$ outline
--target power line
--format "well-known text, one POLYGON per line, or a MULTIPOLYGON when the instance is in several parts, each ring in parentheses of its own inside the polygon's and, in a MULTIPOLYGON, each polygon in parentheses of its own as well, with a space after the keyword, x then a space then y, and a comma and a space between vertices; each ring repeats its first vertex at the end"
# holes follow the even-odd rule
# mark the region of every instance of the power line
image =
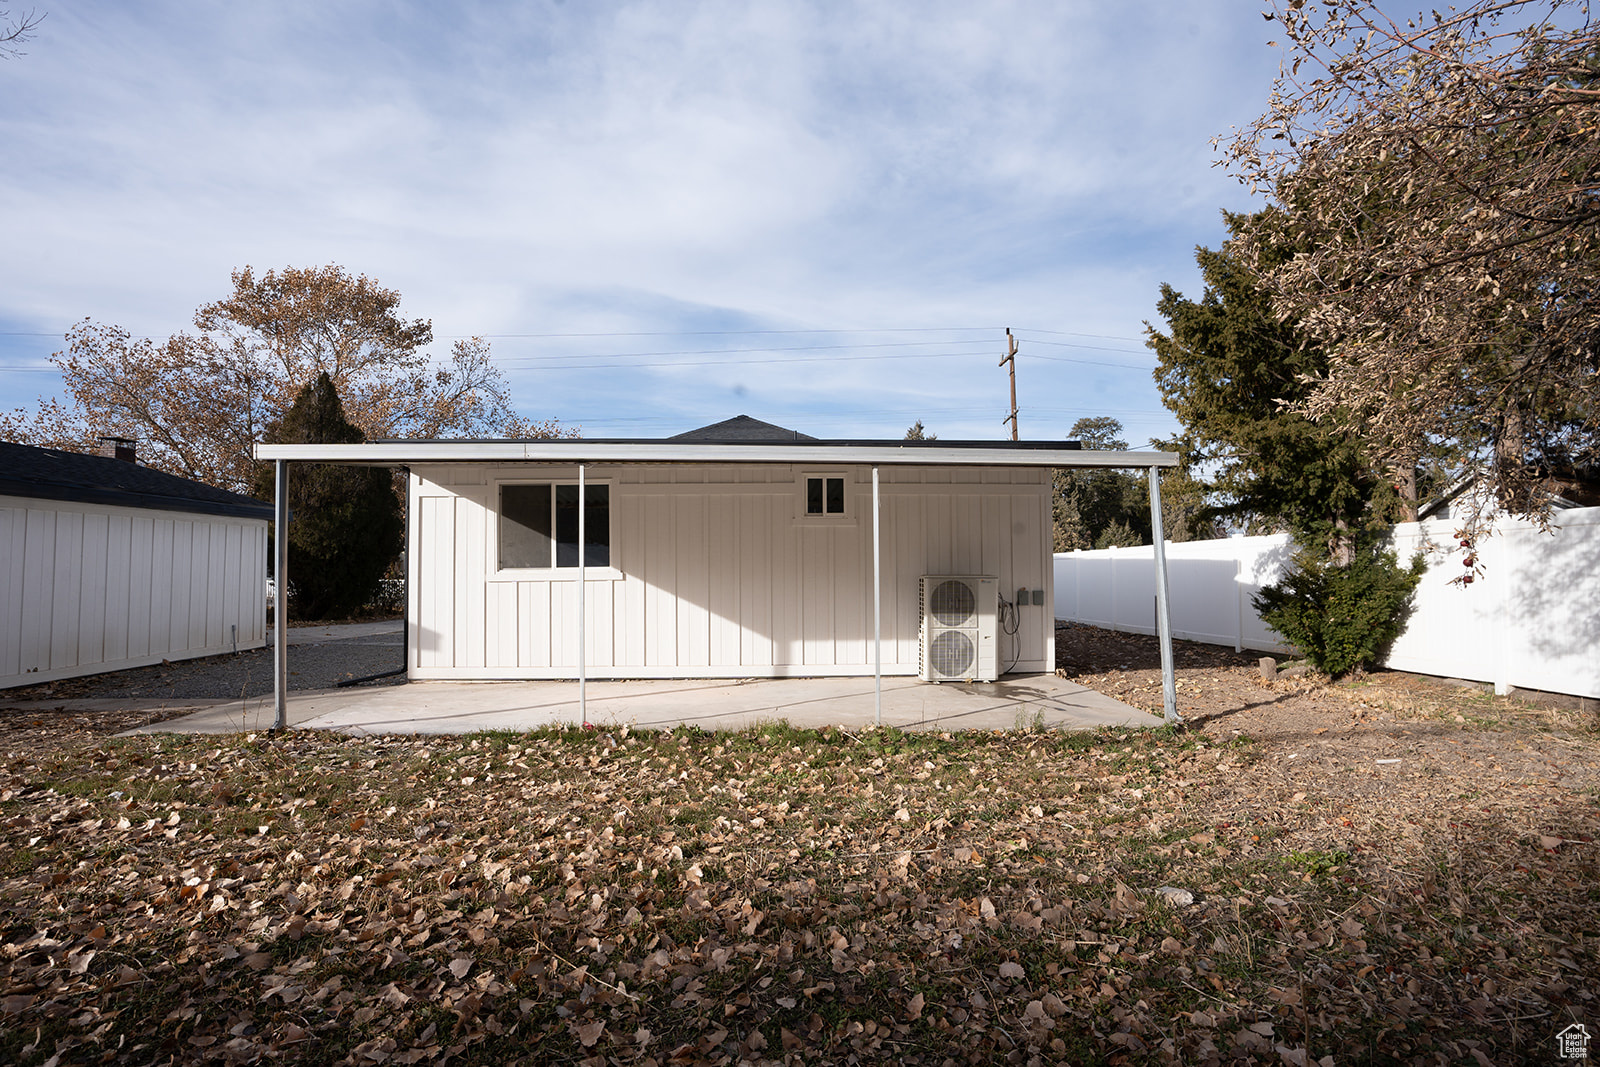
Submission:
MULTIPOLYGON (((767 359, 675 360, 654 360, 630 363, 596 363, 597 360, 643 359, 655 353, 617 353, 588 356, 569 354, 556 356, 495 358, 495 364, 510 369, 532 369, 553 371, 711 366, 731 367, 823 362, 844 363, 887 360, 960 358, 975 355, 988 354, 986 350, 976 349, 958 352, 879 353, 854 355, 780 357, 767 359), (547 363, 543 360, 582 360, 582 362, 547 363)), ((1137 365, 1024 352, 1018 352, 1020 358, 1093 366, 1148 373, 1152 368, 1137 365)), ((43 373, 58 372, 59 368, 53 366, 0 366, 0 373, 43 373)), ((772 351, 806 351, 806 347, 791 349, 709 350, 703 354, 714 354, 721 351, 745 352, 772 351)))
POLYGON ((1062 331, 1019 327, 1017 332, 1032 333, 1042 333, 1060 336, 1072 336, 1141 342, 1145 339, 1118 335, 1105 335, 1067 331, 1062 331))
MULTIPOLYGON (((435 340, 466 340, 476 337, 489 340, 508 339, 555 339, 718 336, 784 336, 907 333, 969 333, 976 332, 1003 333, 1004 327, 998 326, 977 327, 867 328, 835 328, 768 330, 696 330, 482 333, 449 335, 437 334, 435 340)), ((1031 328, 1016 328, 1016 334, 1044 334, 1142 343, 1145 338, 1031 328)), ((64 338, 68 330, 56 331, 0 331, 0 337, 39 337, 64 338)), ((1036 339, 1037 343, 1064 344, 1069 347, 1095 347, 1036 339)), ((156 335, 129 335, 133 340, 156 340, 156 335)))
POLYGON ((1143 355, 1147 350, 1137 350, 1088 345, 1066 342, 1057 342, 1024 336, 1020 338, 1030 343, 1078 349, 1143 355))
MULTIPOLYGON (((869 415, 890 414, 971 415, 972 406, 932 406, 923 404, 898 408, 872 407, 852 409, 830 406, 824 411, 806 412, 806 417, 832 419, 869 415)), ((1078 404, 1070 406, 1030 406, 1028 410, 1051 414, 1080 414, 1091 411, 1094 415, 1123 414, 1141 416, 1152 416, 1166 413, 1166 409, 1158 406, 1129 409, 1109 407, 1093 404, 1078 404)), ((689 416, 674 414, 655 414, 630 416, 608 415, 594 417, 594 421, 619 422, 666 422, 689 416)))
MULTIPOLYGON (((486 339, 550 339, 703 336, 746 336, 836 334, 854 334, 962 332, 1001 332, 1003 327, 978 327, 870 328, 851 329, 847 328, 768 330, 728 330, 608 331, 552 333, 520 333, 437 335, 435 340, 463 340, 478 337, 486 339)), ((64 337, 67 330, 52 332, 0 331, 0 336, 29 337, 64 337)), ((138 335, 133 339, 154 340, 154 335, 138 335)))
MULTIPOLYGON (((712 349, 603 353, 566 353, 538 356, 495 356, 494 363, 504 366, 523 366, 561 360, 582 360, 586 362, 559 366, 542 366, 544 370, 585 369, 596 366, 595 360, 639 359, 678 355, 707 355, 802 351, 849 350, 906 347, 924 347, 932 345, 976 345, 976 341, 885 342, 862 345, 823 345, 726 349, 712 349)), ((822 357, 795 357, 790 359, 681 361, 627 364, 636 367, 752 364, 817 361, 848 361, 854 359, 877 359, 943 357, 976 354, 977 349, 966 352, 932 352, 822 357)), ((55 367, 10 367, 0 366, 0 370, 45 371, 55 367)))
POLYGON ((732 354, 771 352, 841 350, 872 349, 903 347, 921 347, 933 345, 973 345, 981 342, 965 340, 947 340, 941 341, 898 342, 879 342, 855 345, 812 345, 777 347, 766 346, 749 348, 724 348, 611 353, 567 353, 539 356, 518 356, 498 357, 498 362, 568 359, 573 358, 596 359, 629 358, 646 358, 662 356, 732 354))
MULTIPOLYGON (((507 368, 536 366, 548 370, 580 370, 614 368, 618 365, 596 363, 601 360, 652 360, 625 365, 639 369, 702 366, 747 366, 813 362, 840 362, 916 358, 948 358, 985 353, 985 349, 972 347, 956 352, 881 353, 819 357, 787 357, 763 359, 662 360, 657 357, 684 355, 738 355, 772 352, 832 351, 845 352, 890 348, 925 348, 933 346, 975 346, 987 343, 976 339, 933 340, 737 348, 713 348, 602 353, 569 353, 493 357, 496 364, 507 368)), ((911 332, 974 332, 990 329, 986 327, 946 327, 921 329, 907 328, 865 330, 663 331, 480 335, 508 339, 607 337, 796 335, 911 332)), ((1147 372, 1151 367, 1020 351, 1023 358, 1147 372)), ((1087 350, 1139 354, 1131 350, 1023 337, 1028 343, 1087 350)), ((0 372, 25 373, 53 373, 60 368, 49 366, 0 366, 0 372)), ((55 335, 12 332, 0 336, 50 336, 55 335)), ((1071 334, 1075 336, 1099 337, 1108 335, 1071 334)), ((1068 336, 1065 331, 1042 331, 1068 336)))
POLYGON ((636 363, 595 365, 591 363, 544 365, 529 369, 548 370, 639 369, 670 367, 707 366, 736 367, 762 365, 823 362, 846 363, 864 361, 953 358, 967 357, 978 353, 968 352, 951 353, 906 353, 848 356, 818 356, 763 359, 656 361, 636 363))
POLYGON ((943 332, 999 332, 1003 327, 980 327, 875 328, 847 329, 737 330, 605 332, 439 335, 439 339, 452 340, 480 337, 487 339, 531 338, 538 339, 682 336, 748 336, 826 334, 865 334, 918 332, 922 333, 943 332))
POLYGON ((1081 359, 1061 356, 1046 356, 1034 353, 1019 353, 1026 358, 1056 362, 1064 362, 1082 365, 1089 365, 1098 366, 1149 373, 1153 368, 1128 364, 1103 361, 1081 359))

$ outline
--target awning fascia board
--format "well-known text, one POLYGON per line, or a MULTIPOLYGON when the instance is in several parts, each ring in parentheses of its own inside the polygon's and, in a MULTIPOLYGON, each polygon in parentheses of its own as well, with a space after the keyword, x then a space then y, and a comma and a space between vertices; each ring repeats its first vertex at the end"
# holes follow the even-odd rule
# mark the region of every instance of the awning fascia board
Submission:
POLYGON ((1045 446, 1007 447, 1003 446, 905 447, 889 444, 720 444, 585 442, 580 439, 560 441, 406 441, 357 444, 255 444, 255 459, 266 461, 284 460, 355 465, 404 466, 454 462, 491 463, 532 461, 562 463, 741 463, 832 464, 892 466, 991 466, 1073 468, 1130 468, 1177 467, 1176 453, 1063 449, 1045 446))

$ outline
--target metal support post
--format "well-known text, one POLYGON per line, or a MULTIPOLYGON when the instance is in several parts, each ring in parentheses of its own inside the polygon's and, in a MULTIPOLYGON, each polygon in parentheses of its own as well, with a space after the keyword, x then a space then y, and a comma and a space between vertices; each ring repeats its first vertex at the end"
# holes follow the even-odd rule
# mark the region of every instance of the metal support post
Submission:
POLYGON ((275 464, 274 517, 275 596, 274 613, 274 734, 286 730, 288 588, 287 577, 288 563, 289 483, 288 460, 277 459, 275 464))
POLYGON ((1158 467, 1148 467, 1148 474, 1152 513, 1152 534, 1155 562, 1157 627, 1162 668, 1164 713, 1167 723, 1179 722, 1176 700, 1175 676, 1169 606, 1168 583, 1162 518, 1158 467))
POLYGON ((584 464, 578 464, 578 712, 584 719, 584 726, 589 725, 589 651, 584 640, 584 601, 589 600, 586 584, 587 573, 584 567, 584 540, 589 532, 583 521, 589 511, 589 487, 584 479, 584 464))
POLYGON ((875 465, 872 469, 873 532, 873 590, 874 636, 875 702, 875 721, 877 726, 882 726, 882 665, 881 642, 881 587, 880 512, 879 468, 875 465))

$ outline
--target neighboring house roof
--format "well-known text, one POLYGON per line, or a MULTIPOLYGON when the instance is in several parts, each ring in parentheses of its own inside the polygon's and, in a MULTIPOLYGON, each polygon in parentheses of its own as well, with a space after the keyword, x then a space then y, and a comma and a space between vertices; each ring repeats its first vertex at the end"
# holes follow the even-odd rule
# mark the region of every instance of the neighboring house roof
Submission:
MULTIPOLYGON (((1589 467, 1555 473, 1547 478, 1545 486, 1552 511, 1600 506, 1600 469, 1589 467)), ((1479 482, 1479 476, 1474 474, 1457 480, 1436 498, 1419 507, 1418 516, 1421 520, 1450 517, 1455 501, 1479 482)))
POLYGON ((272 519, 272 505, 244 496, 123 460, 0 441, 0 495, 249 518, 272 519))
POLYGON ((1176 453, 1085 450, 1075 441, 830 440, 814 438, 744 416, 664 439, 569 438, 506 440, 385 440, 356 444, 255 444, 255 457, 260 460, 310 461, 388 466, 433 463, 489 463, 527 461, 569 463, 643 462, 648 463, 769 463, 942 466, 946 465, 1143 468, 1177 466, 1176 453))
POLYGON ((733 418, 675 435, 666 439, 672 441, 718 443, 773 443, 817 440, 810 436, 744 415, 740 415, 733 418))

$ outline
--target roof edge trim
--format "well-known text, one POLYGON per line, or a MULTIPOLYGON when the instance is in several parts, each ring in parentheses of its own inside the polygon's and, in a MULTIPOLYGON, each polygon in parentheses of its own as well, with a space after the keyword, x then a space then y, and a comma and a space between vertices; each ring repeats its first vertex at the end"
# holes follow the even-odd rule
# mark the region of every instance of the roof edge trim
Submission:
POLYGON ((663 463, 757 463, 954 466, 1116 467, 1131 468, 1177 467, 1176 452, 1097 451, 1058 447, 1050 443, 1026 442, 1020 447, 966 443, 958 447, 902 446, 894 443, 722 444, 658 442, 589 442, 571 439, 563 441, 404 441, 351 444, 255 444, 255 459, 386 466, 458 462, 488 463, 529 461, 568 463, 640 462, 663 463))

